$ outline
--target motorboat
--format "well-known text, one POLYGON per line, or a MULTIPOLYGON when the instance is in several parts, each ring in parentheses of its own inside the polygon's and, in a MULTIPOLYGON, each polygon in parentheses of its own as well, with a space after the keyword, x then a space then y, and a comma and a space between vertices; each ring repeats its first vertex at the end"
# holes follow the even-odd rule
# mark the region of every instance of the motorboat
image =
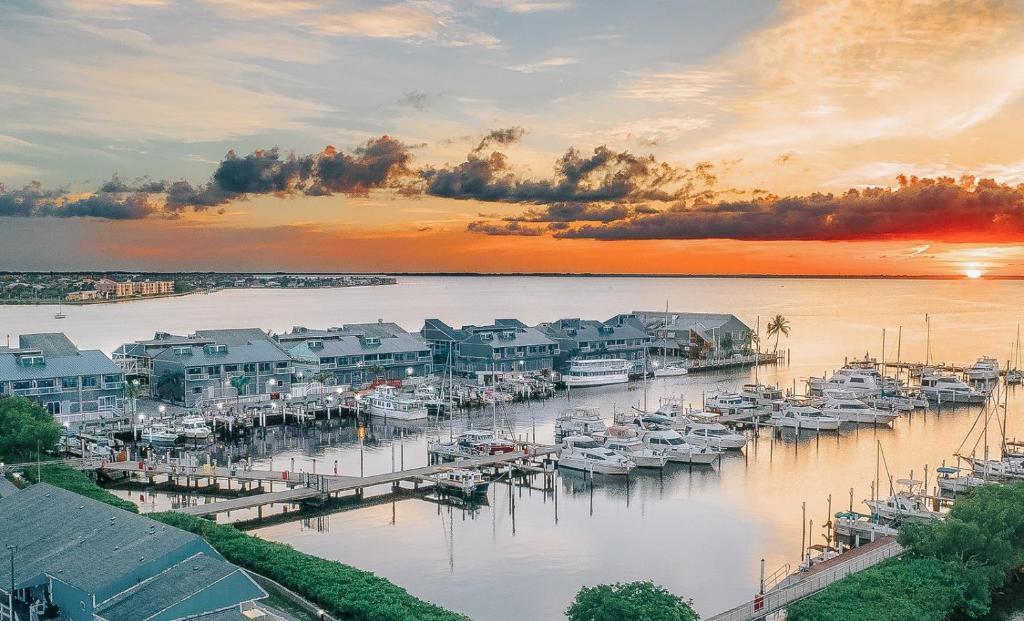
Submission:
POLYGON ((907 491, 900 491, 885 499, 865 500, 864 503, 880 518, 897 523, 906 522, 923 522, 942 518, 943 514, 928 508, 925 499, 913 492, 915 486, 922 485, 920 481, 909 479, 901 479, 896 482, 903 486, 907 487, 907 491))
POLYGON ((960 493, 967 492, 974 488, 988 483, 991 481, 973 475, 970 469, 965 470, 957 467, 942 466, 935 469, 938 474, 937 479, 937 484, 939 489, 947 492, 960 493))
POLYGON ((769 424, 778 427, 789 427, 797 430, 826 431, 838 430, 842 421, 837 417, 825 414, 818 408, 808 405, 789 405, 780 412, 774 412, 769 420, 769 424))
POLYGON ((677 363, 661 365, 656 362, 652 362, 653 370, 652 372, 654 377, 674 377, 686 375, 688 374, 688 368, 681 363, 677 363))
POLYGON ((890 525, 881 521, 877 516, 872 516, 850 511, 843 511, 835 514, 834 528, 837 536, 850 540, 855 545, 864 542, 874 541, 878 538, 888 536, 894 536, 898 533, 897 529, 890 525))
POLYGON ((1005 375, 1005 380, 1006 384, 1015 385, 1024 383, 1024 371, 1017 369, 1009 369, 1005 375))
POLYGON ((746 400, 738 393, 715 393, 706 397, 704 406, 707 411, 717 414, 752 414, 756 407, 754 404, 746 400))
POLYGON ((466 497, 485 494, 488 488, 489 484, 480 471, 474 468, 453 468, 440 469, 433 477, 434 482, 441 491, 457 494, 466 497))
POLYGON ((1024 460, 1010 457, 1004 457, 998 460, 994 459, 968 458, 975 473, 982 475, 984 477, 992 477, 1018 479, 1024 479, 1024 460))
POLYGON ((988 399, 989 393, 973 388, 958 378, 948 375, 929 375, 921 378, 921 392, 928 400, 940 403, 979 404, 983 403, 988 399))
POLYGON ((822 413, 828 416, 833 416, 844 422, 861 423, 879 425, 889 425, 899 416, 895 411, 885 411, 872 407, 861 401, 850 396, 828 396, 817 407, 822 413))
POLYGON ((180 437, 191 440, 208 440, 213 434, 212 430, 207 426, 205 419, 200 416, 186 416, 180 422, 177 430, 180 437))
POLYGON ((847 366, 836 371, 831 377, 823 378, 812 377, 808 379, 808 387, 813 394, 824 394, 830 390, 842 390, 860 397, 882 394, 886 392, 896 392, 900 387, 898 381, 884 376, 876 370, 847 366))
POLYGON ((756 406, 766 406, 785 397, 784 393, 779 387, 760 384, 745 384, 742 388, 740 395, 745 400, 756 406))
POLYGON ((681 428, 693 421, 690 419, 690 411, 684 409, 676 399, 665 399, 660 403, 658 408, 653 412, 646 411, 637 407, 633 407, 634 417, 639 416, 661 426, 676 428, 681 428))
POLYGON ((635 463, 629 459, 599 444, 597 440, 588 436, 573 435, 563 438, 558 451, 558 467, 599 474, 616 475, 626 475, 635 467, 635 463))
POLYGON ((695 420, 678 431, 687 443, 698 446, 709 446, 722 449, 742 449, 747 442, 746 436, 730 429, 720 423, 695 420))
POLYGON ((601 359, 575 359, 571 361, 568 372, 561 376, 562 382, 569 387, 577 387, 606 385, 627 383, 629 379, 629 374, 633 364, 625 359, 611 358, 601 359))
POLYGON ((996 359, 989 357, 981 357, 974 364, 964 370, 964 375, 969 381, 976 382, 986 382, 998 379, 1000 372, 999 364, 996 359))
POLYGON ((591 436, 605 432, 607 428, 605 421, 601 418, 599 408, 577 407, 565 412, 556 419, 554 431, 556 442, 561 441, 562 438, 573 435, 591 436))
POLYGON ((174 444, 177 440, 179 436, 178 432, 163 423, 155 422, 143 428, 140 435, 142 441, 152 444, 174 444))
POLYGON ((428 410, 423 401, 411 396, 404 396, 392 386, 385 384, 380 384, 370 393, 362 397, 361 401, 366 404, 366 409, 371 415, 400 420, 420 420, 428 418, 428 410))
POLYGON ((640 468, 662 468, 666 465, 668 458, 664 451, 651 449, 644 445, 640 437, 640 433, 636 428, 629 426, 612 426, 606 431, 603 437, 605 447, 631 460, 640 468))
POLYGON ((515 443, 509 440, 498 438, 489 430, 467 430, 455 437, 449 442, 428 442, 428 452, 451 457, 475 457, 483 455, 495 455, 508 453, 516 450, 515 443))
POLYGON ((643 433, 642 438, 643 444, 652 449, 663 451, 670 462, 704 465, 709 465, 721 458, 722 452, 719 448, 707 446, 696 446, 685 441, 680 433, 670 429, 663 430, 653 430, 643 433))
POLYGON ((927 399, 920 392, 905 392, 901 394, 883 394, 870 396, 861 398, 863 402, 874 408, 889 411, 910 412, 920 408, 927 408, 929 404, 927 399))

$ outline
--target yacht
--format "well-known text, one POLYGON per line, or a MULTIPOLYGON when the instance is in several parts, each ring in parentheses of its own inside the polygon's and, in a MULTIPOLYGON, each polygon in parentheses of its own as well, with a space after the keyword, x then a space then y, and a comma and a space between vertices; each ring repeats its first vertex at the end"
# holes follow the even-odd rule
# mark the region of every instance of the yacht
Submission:
POLYGON ((379 384, 370 394, 363 396, 362 401, 366 404, 367 410, 371 415, 400 420, 420 420, 428 418, 427 408, 422 401, 413 397, 403 396, 392 386, 385 384, 379 384))
POLYGON ((453 493, 466 497, 485 494, 490 483, 483 477, 480 471, 474 468, 448 468, 440 471, 433 477, 435 483, 441 491, 453 493))
POLYGON ((759 384, 745 384, 740 394, 743 399, 757 406, 766 406, 776 401, 784 399, 784 392, 778 387, 759 384))
POLYGON ((937 484, 940 490, 957 493, 962 493, 967 492, 974 488, 989 483, 986 479, 972 475, 970 470, 965 471, 956 467, 941 466, 936 469, 938 475, 937 480, 937 484))
POLYGON ((829 390, 842 390, 860 397, 882 394, 887 391, 896 391, 899 387, 895 380, 882 376, 877 370, 852 367, 844 367, 836 371, 829 379, 812 377, 808 379, 808 386, 813 394, 824 394, 829 390))
POLYGON ((708 396, 705 400, 705 409, 716 414, 752 414, 756 406, 743 398, 740 394, 734 393, 716 393, 708 396))
POLYGON ((1017 369, 1009 369, 1005 375, 1005 382, 1008 384, 1019 384, 1024 383, 1024 371, 1017 369))
POLYGON ((604 359, 576 359, 571 361, 569 371, 560 377, 567 387, 577 387, 607 385, 627 383, 632 365, 630 361, 614 358, 604 359))
POLYGON ((142 430, 141 435, 141 439, 146 442, 152 444, 174 444, 177 440, 179 436, 178 432, 161 423, 151 423, 142 430))
POLYGON ((789 427, 798 430, 829 431, 838 430, 841 422, 839 418, 827 415, 817 408, 807 405, 791 405, 779 412, 774 412, 769 420, 770 424, 777 427, 789 427))
POLYGON ((964 374, 970 382, 983 382, 992 381, 998 379, 1000 373, 998 360, 990 357, 981 357, 973 365, 964 370, 964 374))
POLYGON ((642 441, 649 448, 663 451, 671 462, 705 465, 710 465, 720 458, 722 450, 708 446, 698 446, 687 443, 679 433, 670 429, 648 431, 642 435, 642 441))
POLYGON ((824 401, 817 406, 821 413, 829 416, 833 416, 844 422, 861 423, 880 425, 888 425, 898 418, 898 414, 893 411, 884 411, 874 408, 851 396, 837 396, 826 397, 824 401))
POLYGON ((662 401, 657 409, 653 413, 636 407, 632 408, 634 412, 634 418, 638 416, 645 420, 650 419, 650 421, 660 426, 676 428, 681 428, 693 421, 689 418, 690 412, 686 411, 680 406, 679 402, 673 399, 667 399, 662 401))
POLYGON ((556 419, 554 431, 556 442, 565 437, 574 435, 591 436, 605 432, 607 428, 598 408, 586 407, 576 407, 564 413, 556 419))
POLYGON ((835 533, 840 537, 846 538, 852 541, 873 541, 877 538, 885 536, 897 536, 898 530, 891 525, 883 523, 875 516, 866 515, 854 512, 844 511, 835 514, 835 533))
POLYGON ((679 363, 660 365, 656 362, 653 362, 653 377, 674 377, 688 374, 688 368, 679 363))
POLYGON ((614 452, 633 461, 640 468, 663 468, 668 461, 668 457, 662 450, 656 450, 646 447, 640 438, 640 433, 636 428, 629 426, 614 426, 609 428, 603 437, 605 447, 614 452))
POLYGON ((182 419, 178 428, 179 435, 187 439, 198 440, 207 440, 214 434, 201 416, 187 416, 182 419))
POLYGON ((999 460, 992 459, 969 458, 975 473, 988 477, 994 477, 1018 479, 1024 479, 1024 460, 1009 457, 1005 457, 999 460))
POLYGON ((930 401, 952 403, 975 404, 984 403, 988 397, 988 393, 973 388, 956 377, 945 375, 929 375, 921 378, 921 392, 930 401))
POLYGON ((562 440, 558 452, 558 467, 571 469, 600 474, 617 475, 626 475, 635 467, 635 463, 629 459, 601 445, 593 438, 585 436, 568 436, 562 440))
POLYGON ((447 442, 436 441, 428 443, 428 452, 453 457, 475 457, 483 455, 494 455, 507 453, 515 451, 515 444, 511 441, 495 437, 491 431, 485 430, 467 430, 447 442))
POLYGON ((913 493, 914 487, 921 484, 918 480, 902 479, 896 482, 907 487, 908 491, 900 491, 886 499, 864 500, 865 504, 871 509, 873 514, 883 519, 898 522, 914 521, 920 522, 943 518, 941 513, 927 508, 925 499, 913 493))
POLYGON ((692 421, 678 432, 687 443, 698 446, 709 446, 722 449, 742 449, 747 442, 746 436, 740 433, 735 432, 720 423, 714 422, 692 421))
POLYGON ((909 412, 916 409, 928 407, 928 401, 920 392, 905 392, 901 394, 885 395, 877 395, 861 398, 863 402, 875 408, 885 410, 893 410, 901 412, 909 412))

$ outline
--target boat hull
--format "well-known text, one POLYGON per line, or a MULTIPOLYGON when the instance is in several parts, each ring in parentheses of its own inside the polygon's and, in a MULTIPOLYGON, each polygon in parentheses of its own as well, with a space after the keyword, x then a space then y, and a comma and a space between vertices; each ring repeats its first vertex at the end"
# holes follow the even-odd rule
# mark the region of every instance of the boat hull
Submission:
POLYGON ((674 377, 688 375, 688 370, 685 368, 659 368, 654 370, 653 373, 654 377, 674 377))
POLYGON ((373 416, 388 418, 398 420, 423 420, 428 418, 428 412, 426 408, 403 411, 399 410, 392 410, 372 405, 368 408, 368 412, 373 416))
POLYGON ((575 456, 560 456, 557 463, 559 468, 565 468, 590 473, 610 475, 626 475, 632 470, 633 464, 622 464, 600 463, 592 460, 582 459, 575 456))
POLYGON ((623 384, 628 382, 629 377, 627 371, 620 374, 584 377, 580 376, 563 375, 562 380, 565 385, 569 387, 584 387, 623 384))
POLYGON ((792 428, 799 431, 803 430, 808 431, 833 431, 838 430, 841 423, 837 420, 817 421, 819 420, 800 420, 785 418, 780 419, 772 419, 770 422, 773 426, 787 428, 792 428))
POLYGON ((721 453, 710 451, 703 451, 699 449, 671 449, 666 451, 669 462, 678 463, 702 465, 711 465, 720 459, 721 453))

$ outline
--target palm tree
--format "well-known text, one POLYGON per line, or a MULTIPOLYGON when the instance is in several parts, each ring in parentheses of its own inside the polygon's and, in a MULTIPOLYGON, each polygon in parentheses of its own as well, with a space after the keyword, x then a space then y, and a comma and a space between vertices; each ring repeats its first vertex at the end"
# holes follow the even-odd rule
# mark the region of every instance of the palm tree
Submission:
POLYGON ((326 385, 329 380, 333 378, 333 374, 325 371, 320 371, 314 375, 311 379, 315 382, 319 382, 321 384, 326 385))
POLYGON ((230 381, 231 386, 236 390, 236 415, 241 414, 240 401, 240 397, 244 392, 246 387, 252 380, 250 376, 239 375, 231 378, 230 381))
POLYGON ((774 352, 777 354, 780 336, 784 336, 788 337, 790 333, 790 325, 788 319, 778 313, 768 324, 766 332, 769 338, 775 337, 774 352))
POLYGON ((131 414, 134 415, 137 410, 137 400, 141 393, 141 387, 138 379, 133 379, 130 381, 126 381, 123 386, 124 397, 125 401, 131 403, 131 414))

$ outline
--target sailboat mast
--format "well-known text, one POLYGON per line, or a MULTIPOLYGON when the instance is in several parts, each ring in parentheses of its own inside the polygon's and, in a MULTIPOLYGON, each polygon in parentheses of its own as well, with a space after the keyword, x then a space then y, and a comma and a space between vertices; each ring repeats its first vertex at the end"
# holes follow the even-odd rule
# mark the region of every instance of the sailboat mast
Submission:
POLYGON ((926 366, 930 364, 931 347, 930 344, 930 316, 926 313, 926 357, 925 364, 926 366))

